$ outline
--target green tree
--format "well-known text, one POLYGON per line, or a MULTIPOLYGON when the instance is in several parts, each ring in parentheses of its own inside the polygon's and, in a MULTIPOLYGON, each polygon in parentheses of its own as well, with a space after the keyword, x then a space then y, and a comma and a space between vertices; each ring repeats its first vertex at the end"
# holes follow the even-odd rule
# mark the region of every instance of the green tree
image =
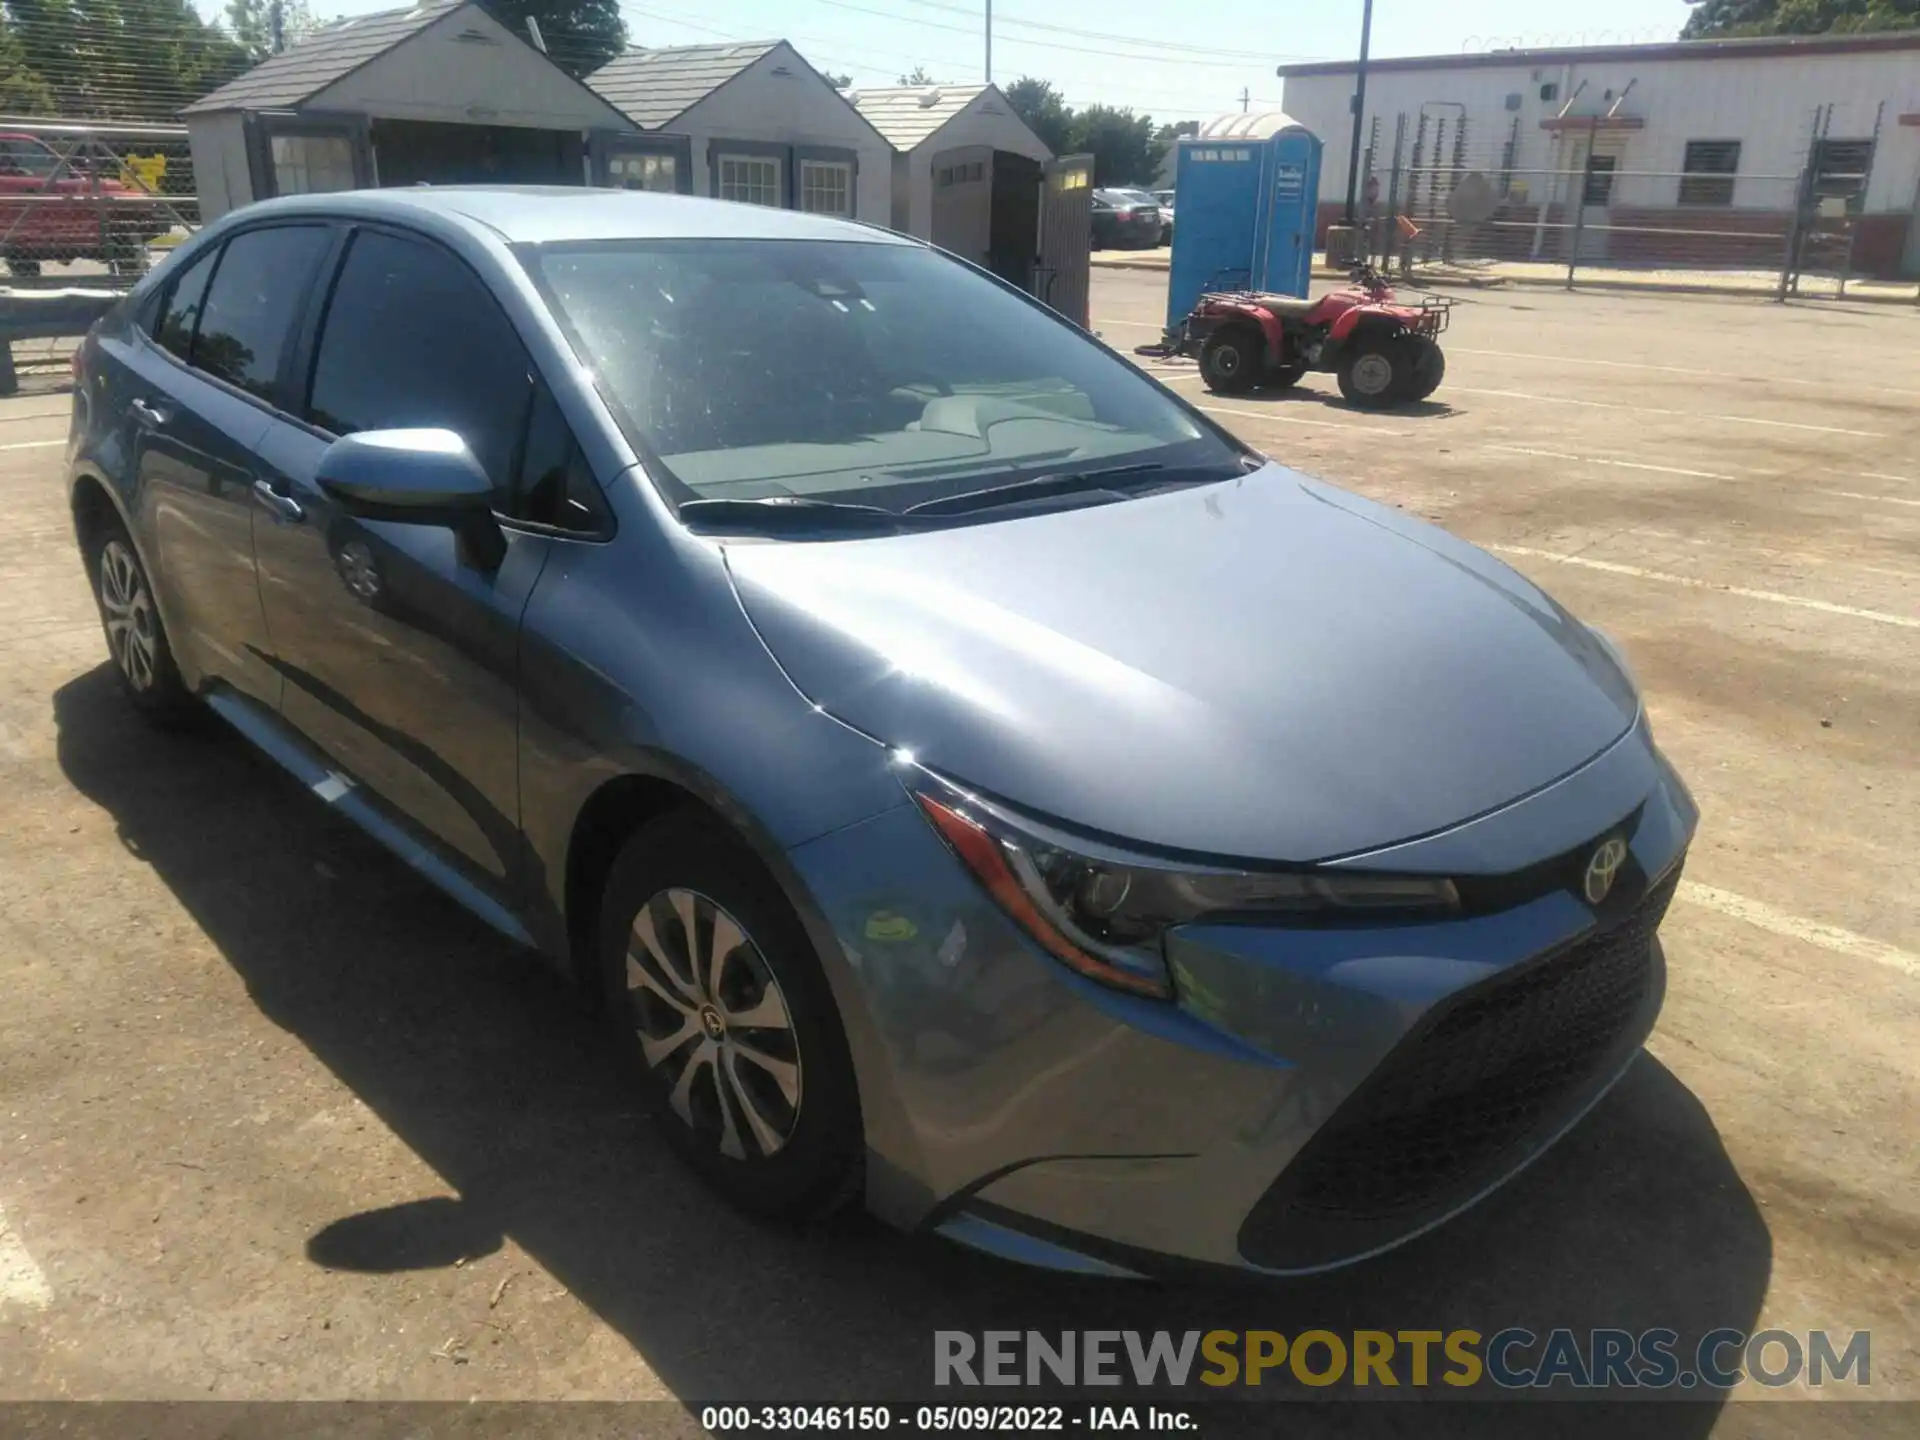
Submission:
POLYGON ((47 116, 53 114, 56 107, 52 91, 43 77, 31 68, 20 40, 9 23, 0 18, 0 111, 13 115, 47 116))
POLYGON ((1073 114, 1071 150, 1092 154, 1094 161, 1094 183, 1098 186, 1151 185, 1170 144, 1157 136, 1151 116, 1137 115, 1130 109, 1094 104, 1073 114))
POLYGON ((1024 76, 1005 87, 1004 93, 1010 107, 1055 155, 1070 153, 1073 139, 1073 115, 1058 90, 1049 82, 1037 78, 1024 76))
MULTIPOLYGON (((275 0, 228 0, 225 10, 227 30, 255 64, 275 53, 273 15, 275 0)), ((288 48, 309 36, 328 22, 316 18, 307 0, 278 0, 280 11, 280 49, 288 48)))
POLYGON ((481 0, 487 10, 504 25, 528 39, 527 18, 536 20, 550 58, 578 79, 593 72, 627 49, 627 31, 618 0, 481 0))
POLYGON ((916 65, 910 74, 899 76, 897 83, 902 86, 928 86, 939 84, 923 65, 916 65))
POLYGON ((853 83, 853 76, 849 73, 842 73, 822 72, 823 76, 831 86, 837 90, 845 90, 851 87, 853 83))
POLYGON ((1680 35, 1684 39, 1754 36, 1884 32, 1920 28, 1920 0, 1705 0, 1694 9, 1680 35))
POLYGON ((43 80, 56 113, 79 118, 126 119, 170 119, 187 104, 242 72, 250 64, 247 53, 218 27, 203 22, 187 0, 5 0, 0 12, 18 57, 16 64, 43 80))

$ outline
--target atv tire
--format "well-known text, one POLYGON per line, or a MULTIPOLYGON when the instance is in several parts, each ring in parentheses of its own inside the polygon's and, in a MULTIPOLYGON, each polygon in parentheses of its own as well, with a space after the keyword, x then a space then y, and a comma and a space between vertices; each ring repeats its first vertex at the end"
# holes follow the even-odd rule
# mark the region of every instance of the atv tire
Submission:
POLYGON ((1445 358, 1442 348, 1430 340, 1416 341, 1410 388, 1406 396, 1407 402, 1416 403, 1426 400, 1438 388, 1445 375, 1445 358))
POLYGON ((1415 351, 1410 339, 1402 334, 1362 337, 1354 342, 1343 359, 1337 373, 1339 389, 1349 404, 1362 409, 1386 409, 1404 402, 1410 395, 1414 383, 1415 351))
POLYGON ((1250 325, 1229 325, 1216 330, 1205 341, 1199 355, 1199 370, 1208 390, 1218 394, 1238 395, 1249 392, 1262 382, 1264 365, 1264 337, 1250 325))

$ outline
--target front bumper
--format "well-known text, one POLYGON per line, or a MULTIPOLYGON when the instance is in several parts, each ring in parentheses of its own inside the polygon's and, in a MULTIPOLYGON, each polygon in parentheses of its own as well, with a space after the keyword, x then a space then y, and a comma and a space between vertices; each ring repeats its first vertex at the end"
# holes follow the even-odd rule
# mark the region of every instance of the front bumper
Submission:
POLYGON ((910 806, 799 847, 793 860, 841 945, 861 1009, 855 1060, 869 1119, 871 1204, 886 1218, 1030 1263, 1105 1274, 1154 1272, 1181 1263, 1296 1274, 1352 1263, 1431 1228, 1508 1179, 1576 1121, 1632 1061, 1660 1009, 1665 973, 1655 936, 1698 814, 1642 725, 1585 768, 1545 791, 1411 849, 1459 872, 1463 853, 1494 859, 1519 898, 1446 923, 1284 929, 1194 924, 1168 938, 1178 1001, 1136 1000, 1083 980, 1037 950, 979 890, 910 806), (1515 856, 1583 855, 1607 833, 1627 838, 1630 859, 1603 905, 1591 906, 1548 865, 1510 865, 1515 856))

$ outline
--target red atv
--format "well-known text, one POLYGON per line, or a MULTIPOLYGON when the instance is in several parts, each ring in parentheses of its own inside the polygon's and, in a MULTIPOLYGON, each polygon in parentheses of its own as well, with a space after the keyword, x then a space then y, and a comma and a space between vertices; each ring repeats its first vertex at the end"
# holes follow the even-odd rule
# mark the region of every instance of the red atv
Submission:
POLYGON ((137 273, 145 268, 146 247, 170 226, 160 206, 143 198, 152 192, 101 173, 102 161, 94 155, 60 155, 35 135, 0 131, 0 256, 13 276, 38 276, 43 262, 63 263, 85 258, 105 262, 114 273, 137 273))
POLYGON ((1200 373, 1209 390, 1224 394, 1291 387, 1309 370, 1332 371, 1347 402, 1365 408, 1384 408, 1425 399, 1440 385, 1446 364, 1436 337, 1447 328, 1452 300, 1428 296, 1417 305, 1396 304, 1394 291, 1370 265, 1355 266, 1351 285, 1311 300, 1234 288, 1204 292, 1192 313, 1157 346, 1142 346, 1136 352, 1144 355, 1197 354, 1200 373))

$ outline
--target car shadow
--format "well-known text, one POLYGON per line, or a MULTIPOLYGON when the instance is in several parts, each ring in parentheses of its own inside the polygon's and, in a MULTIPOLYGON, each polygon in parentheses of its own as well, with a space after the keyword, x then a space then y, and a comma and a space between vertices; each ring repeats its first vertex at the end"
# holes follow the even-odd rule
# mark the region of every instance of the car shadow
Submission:
MULTIPOLYGON (((122 842, 164 881, 242 979, 264 1015, 302 1041, 453 1193, 341 1216, 309 1239, 305 1261, 340 1271, 400 1271, 455 1264, 513 1240, 621 1336, 684 1403, 983 1398, 931 1389, 935 1329, 1333 1330, 1673 1328, 1684 1344, 1714 1327, 1752 1328, 1771 1272, 1771 1238, 1701 1105, 1668 1069, 1644 1056, 1610 1097, 1552 1153, 1477 1209, 1398 1251, 1339 1273, 1301 1280, 1156 1284, 1095 1281, 1021 1269, 858 1219, 800 1234, 756 1223, 719 1204, 685 1174, 644 1122, 592 1020, 547 970, 457 908, 217 725, 181 735, 153 733, 132 715, 105 664, 63 686, 53 698, 61 768, 78 790, 113 816, 122 842)), ((1706 1435, 1720 1406, 1711 1400, 1637 1408, 1632 1434, 1677 1438, 1706 1435)), ((1437 1433, 1512 1433, 1513 1406, 1427 1406, 1421 1425, 1437 1433)), ((1395 1433, 1408 1418, 1399 1406, 1341 1404, 1341 1433, 1395 1433)), ((1570 1407, 1554 1406, 1554 1433, 1624 1433, 1594 1428, 1570 1407)), ((1328 1393, 1268 1385, 1233 1398, 1318 1398, 1328 1393)))

